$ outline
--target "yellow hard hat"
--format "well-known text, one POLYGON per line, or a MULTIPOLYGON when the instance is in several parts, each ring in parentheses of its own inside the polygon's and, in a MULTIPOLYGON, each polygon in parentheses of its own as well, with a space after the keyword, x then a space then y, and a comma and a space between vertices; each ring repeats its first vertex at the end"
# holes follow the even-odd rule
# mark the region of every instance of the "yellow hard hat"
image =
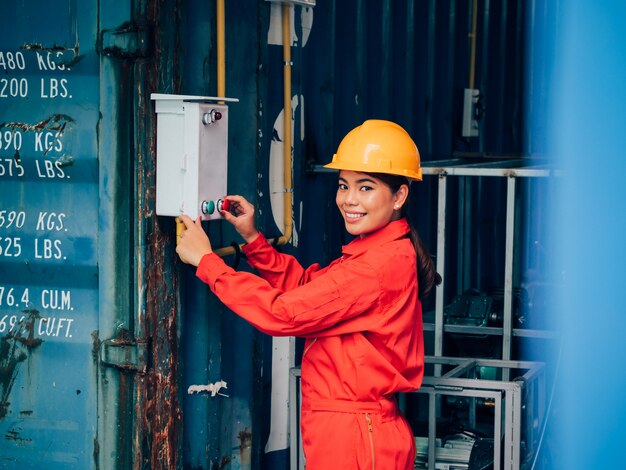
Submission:
POLYGON ((344 137, 333 157, 332 162, 323 167, 327 168, 370 173, 381 173, 399 175, 415 180, 422 181, 422 171, 420 165, 420 156, 416 145, 407 132, 400 126, 392 122, 384 120, 367 120, 362 125, 355 128, 344 137))

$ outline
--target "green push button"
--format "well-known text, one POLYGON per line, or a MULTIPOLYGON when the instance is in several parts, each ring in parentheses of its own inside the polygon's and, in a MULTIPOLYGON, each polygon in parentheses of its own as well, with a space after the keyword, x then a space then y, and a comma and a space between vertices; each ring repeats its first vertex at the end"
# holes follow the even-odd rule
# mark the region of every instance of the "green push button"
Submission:
POLYGON ((203 201, 201 205, 201 209, 204 214, 213 214, 215 210, 215 203, 212 201, 203 201))

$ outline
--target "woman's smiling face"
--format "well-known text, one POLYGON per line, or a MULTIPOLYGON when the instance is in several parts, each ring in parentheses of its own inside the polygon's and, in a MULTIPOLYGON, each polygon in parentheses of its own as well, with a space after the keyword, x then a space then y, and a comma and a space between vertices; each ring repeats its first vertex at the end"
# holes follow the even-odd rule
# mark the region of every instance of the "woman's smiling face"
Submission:
POLYGON ((346 230, 352 235, 364 236, 385 226, 390 222, 400 218, 400 210, 408 195, 408 185, 402 185, 395 194, 388 185, 371 174, 345 170, 340 170, 336 198, 336 203, 344 219, 346 230))

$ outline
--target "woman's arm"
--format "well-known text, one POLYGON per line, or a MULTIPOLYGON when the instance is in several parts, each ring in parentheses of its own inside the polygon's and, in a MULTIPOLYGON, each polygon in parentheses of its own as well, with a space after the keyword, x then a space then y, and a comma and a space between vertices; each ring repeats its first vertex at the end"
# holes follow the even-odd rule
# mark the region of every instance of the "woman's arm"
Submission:
POLYGON ((209 254, 203 257, 196 272, 197 276, 206 283, 222 302, 230 309, 262 331, 275 336, 315 336, 340 324, 343 332, 366 330, 366 322, 372 322, 372 316, 366 313, 377 313, 376 308, 380 292, 380 285, 377 272, 366 263, 358 260, 347 264, 338 265, 299 287, 286 291, 272 287, 267 281, 247 272, 236 272, 228 266, 216 254, 209 254))
POLYGON ((320 270, 320 264, 314 264, 307 268, 305 268, 291 255, 280 253, 272 246, 268 242, 262 234, 259 234, 255 240, 248 244, 243 246, 243 250, 246 255, 248 263, 258 271, 259 275, 269 282, 272 286, 285 291, 291 290, 308 282, 315 276, 321 274, 324 270, 320 270))

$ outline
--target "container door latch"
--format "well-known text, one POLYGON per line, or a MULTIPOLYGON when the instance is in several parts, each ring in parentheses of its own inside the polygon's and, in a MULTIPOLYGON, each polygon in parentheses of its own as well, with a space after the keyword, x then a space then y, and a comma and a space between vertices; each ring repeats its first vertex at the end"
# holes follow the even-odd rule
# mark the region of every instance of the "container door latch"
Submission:
POLYGON ((133 372, 144 373, 147 371, 148 359, 148 341, 144 340, 109 339, 101 342, 100 347, 100 359, 102 364, 124 370, 133 372))
POLYGON ((110 30, 104 30, 101 34, 101 50, 104 55, 124 59, 132 59, 145 58, 150 56, 152 52, 152 46, 149 33, 149 27, 133 23, 126 23, 118 28, 110 30))

